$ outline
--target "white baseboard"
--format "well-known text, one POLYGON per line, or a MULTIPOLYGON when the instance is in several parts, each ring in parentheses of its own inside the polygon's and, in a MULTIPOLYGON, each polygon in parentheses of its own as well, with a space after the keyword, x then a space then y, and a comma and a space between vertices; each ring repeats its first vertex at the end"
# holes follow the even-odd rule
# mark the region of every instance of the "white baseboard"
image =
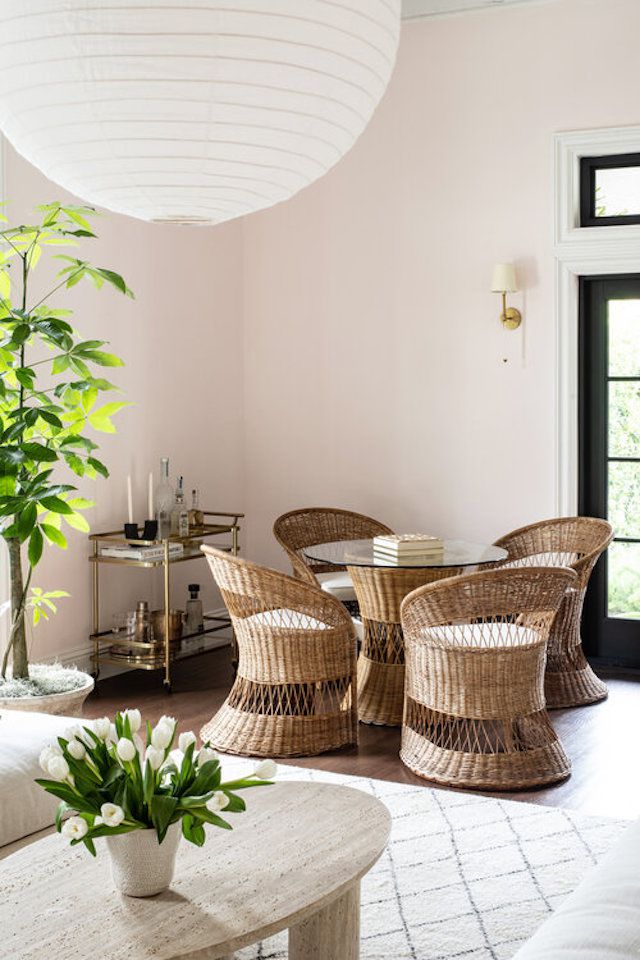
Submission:
MULTIPOLYGON (((91 652, 90 642, 71 649, 56 657, 56 661, 66 666, 74 666, 89 673, 92 671, 91 652)), ((208 650, 213 650, 231 645, 230 627, 219 633, 207 637, 208 650)), ((106 663, 100 666, 100 679, 104 679, 124 673, 129 672, 131 668, 110 663, 106 663)), ((205 612, 209 616, 228 616, 226 608, 222 607, 205 612)))

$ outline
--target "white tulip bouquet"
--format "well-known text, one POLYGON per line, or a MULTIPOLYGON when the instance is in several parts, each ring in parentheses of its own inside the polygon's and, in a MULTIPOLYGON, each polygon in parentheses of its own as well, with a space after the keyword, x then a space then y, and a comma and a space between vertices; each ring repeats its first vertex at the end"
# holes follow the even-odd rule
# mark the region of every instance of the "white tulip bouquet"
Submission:
POLYGON ((269 785, 276 773, 276 764, 269 760, 261 762, 250 776, 223 783, 219 758, 206 742, 198 749, 194 732, 181 733, 173 750, 178 725, 173 717, 163 716, 155 727, 146 722, 146 744, 139 734, 142 724, 140 710, 117 712, 113 724, 107 716, 84 726, 75 725, 53 745, 45 747, 40 756, 40 766, 50 779, 36 779, 46 791, 60 799, 55 826, 74 845, 82 842, 95 857, 95 838, 154 828, 159 844, 163 841, 170 825, 181 820, 183 837, 198 846, 205 844, 205 823, 226 829, 233 828, 221 815, 244 812, 246 802, 235 792, 252 787, 269 785))

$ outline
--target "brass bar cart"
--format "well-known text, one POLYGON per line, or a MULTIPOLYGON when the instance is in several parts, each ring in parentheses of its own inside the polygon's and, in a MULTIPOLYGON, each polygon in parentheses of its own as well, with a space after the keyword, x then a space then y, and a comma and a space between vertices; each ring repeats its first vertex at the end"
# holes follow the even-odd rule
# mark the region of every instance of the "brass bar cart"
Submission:
POLYGON ((229 616, 204 614, 205 629, 197 633, 183 635, 178 643, 171 641, 170 616, 171 569, 173 564, 205 558, 199 546, 208 538, 230 535, 231 543, 215 544, 217 548, 236 556, 239 551, 240 520, 245 516, 239 512, 202 511, 205 519, 202 526, 190 529, 188 538, 172 537, 162 540, 127 540, 120 531, 109 531, 89 535, 92 551, 89 561, 92 565, 92 631, 91 635, 93 675, 98 680, 101 663, 116 664, 130 669, 163 670, 163 686, 169 694, 172 688, 171 668, 173 662, 208 652, 206 641, 202 648, 202 638, 232 626, 229 616), (100 630, 100 569, 104 564, 149 569, 163 568, 164 642, 144 642, 128 637, 124 640, 112 630, 100 630), (138 560, 101 555, 101 547, 114 545, 136 547, 147 546, 164 547, 164 556, 159 559, 138 560), (170 556, 170 544, 174 542, 183 543, 184 550, 179 556, 170 556))

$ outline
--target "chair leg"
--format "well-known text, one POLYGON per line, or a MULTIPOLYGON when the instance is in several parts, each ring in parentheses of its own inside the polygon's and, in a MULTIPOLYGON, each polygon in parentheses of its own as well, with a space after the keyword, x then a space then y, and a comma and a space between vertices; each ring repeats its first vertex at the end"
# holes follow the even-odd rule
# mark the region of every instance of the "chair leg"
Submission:
POLYGON ((574 590, 567 594, 554 621, 548 641, 548 651, 544 685, 546 704, 549 709, 556 709, 591 704, 607 698, 609 692, 606 684, 598 678, 590 666, 583 652, 580 630, 580 626, 585 590, 574 590))

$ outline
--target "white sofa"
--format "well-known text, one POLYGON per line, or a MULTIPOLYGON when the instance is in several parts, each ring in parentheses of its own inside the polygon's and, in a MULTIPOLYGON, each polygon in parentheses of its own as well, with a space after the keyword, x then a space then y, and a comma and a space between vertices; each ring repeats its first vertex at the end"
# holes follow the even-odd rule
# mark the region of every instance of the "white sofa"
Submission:
POLYGON ((0 710, 0 856, 7 853, 5 847, 53 824, 58 801, 34 782, 35 777, 44 776, 40 769, 38 759, 43 746, 53 741, 71 726, 79 722, 77 718, 8 710, 0 710))
MULTIPOLYGON (((640 960, 640 819, 629 827, 607 855, 517 953, 513 960, 640 960)), ((41 748, 79 720, 75 718, 0 710, 0 859, 38 836, 39 832, 53 824, 57 802, 32 781, 40 774, 38 759, 41 748)), ((230 762, 242 764, 241 758, 229 758, 230 762)))
POLYGON ((640 821, 634 821, 603 859, 584 879, 574 891, 516 954, 513 960, 630 960, 640 958, 640 821))

